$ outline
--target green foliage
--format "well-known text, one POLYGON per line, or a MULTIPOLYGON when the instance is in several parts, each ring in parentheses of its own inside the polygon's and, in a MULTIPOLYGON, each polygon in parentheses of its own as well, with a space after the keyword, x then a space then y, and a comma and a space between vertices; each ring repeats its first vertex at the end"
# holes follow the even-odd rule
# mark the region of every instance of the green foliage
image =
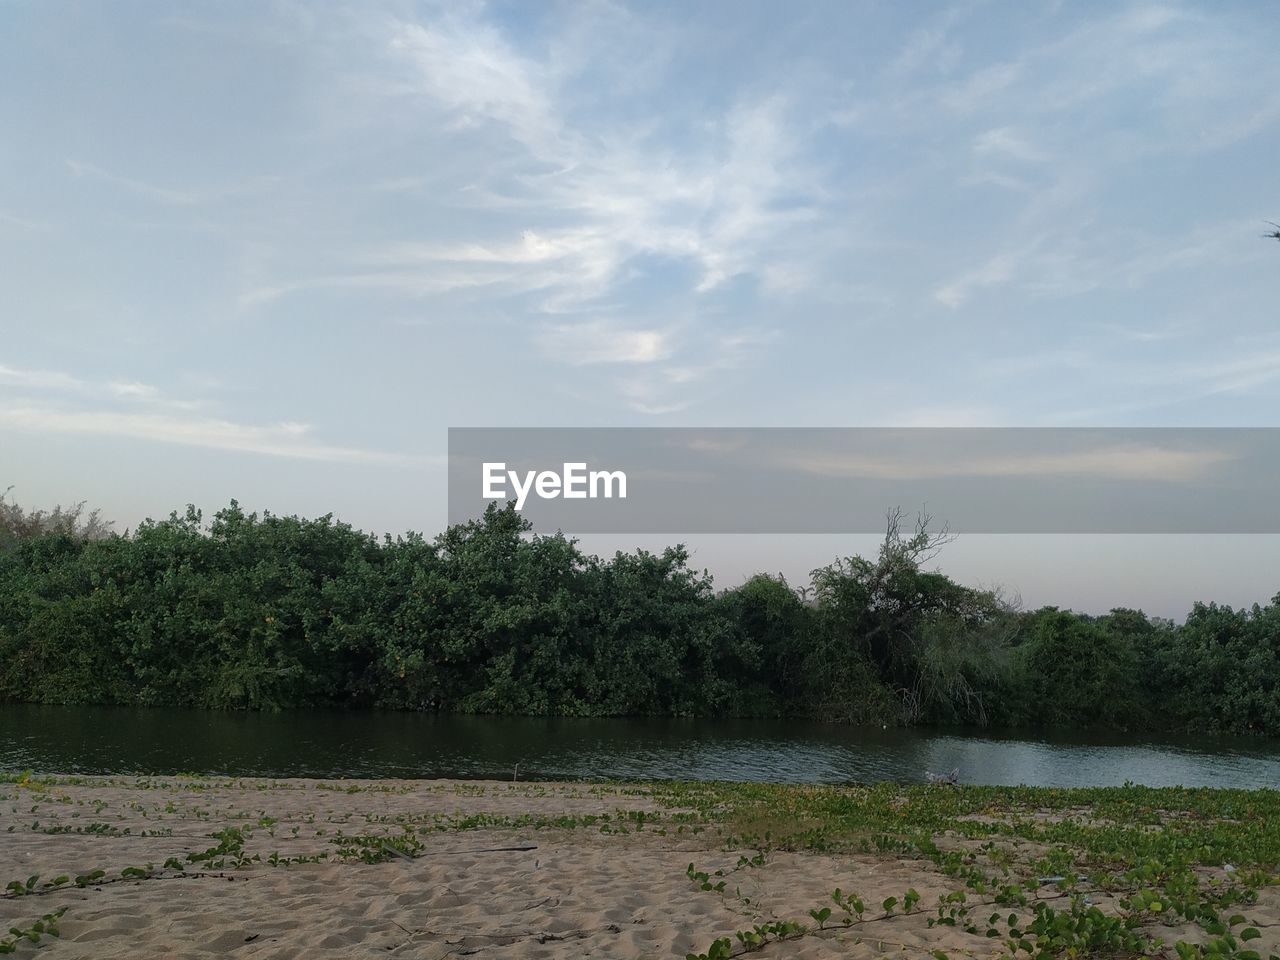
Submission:
POLYGON ((207 522, 194 507, 121 536, 79 509, 29 514, 0 497, 0 699, 53 703, 108 703, 246 709, 329 706, 554 716, 795 716, 839 722, 1161 727, 1269 733, 1280 729, 1280 600, 1249 610, 1198 604, 1181 627, 1123 609, 1097 619, 1054 609, 1019 614, 992 591, 970 589, 924 567, 948 538, 929 531, 926 517, 907 533, 894 512, 877 558, 846 557, 813 572, 811 586, 797 590, 780 577, 759 575, 717 594, 708 574, 691 569, 684 547, 593 557, 564 536, 537 536, 510 504, 428 540, 417 534, 379 540, 326 516, 313 520, 246 513, 234 502, 207 522))
MULTIPOLYGON (((663 802, 694 807, 732 830, 729 845, 746 836, 743 825, 773 824, 772 842, 782 849, 904 854, 873 841, 890 831, 905 832, 915 853, 931 861, 940 874, 965 883, 940 894, 933 913, 916 912, 922 896, 913 889, 881 900, 880 911, 866 915, 862 897, 836 889, 830 898, 845 914, 838 918, 826 902, 808 911, 814 928, 787 921, 789 935, 873 943, 882 955, 889 945, 907 949, 889 928, 907 926, 911 917, 922 916, 928 928, 949 927, 975 938, 963 954, 1001 956, 1009 960, 1051 960, 1062 957, 1176 956, 1180 960, 1262 960, 1260 924, 1237 911, 1257 905, 1260 887, 1276 884, 1275 864, 1280 861, 1280 794, 1269 790, 1255 791, 1135 787, 1082 789, 971 787, 953 791, 889 784, 866 787, 801 787, 759 784, 666 784, 663 802), (1166 944, 1160 934, 1184 924, 1198 928, 1191 939, 1166 944), (852 940, 845 931, 875 923, 876 936, 852 940), (819 829, 801 828, 800 823, 820 823, 819 829)), ((740 949, 723 937, 694 959, 737 956, 766 942, 739 936, 740 949)), ((702 889, 730 899, 722 887, 702 885, 702 889)), ((749 903, 740 893, 735 898, 744 909, 749 903)))
POLYGON ((1110 631, 1073 614, 1050 608, 1033 615, 1027 623, 1027 637, 1016 652, 1017 687, 1025 700, 1024 708, 1027 718, 1046 725, 1080 727, 1096 724, 1127 727, 1139 725, 1135 710, 1139 682, 1136 653, 1126 634, 1110 631))
POLYGON ((45 914, 39 919, 26 926, 14 926, 9 929, 8 936, 0 939, 0 954, 12 954, 16 952, 19 944, 25 942, 38 945, 44 936, 57 938, 60 934, 59 922, 67 910, 65 906, 45 914))
MULTIPOLYGON (((1011 611, 994 592, 967 589, 939 573, 921 569, 951 538, 945 533, 930 533, 928 516, 920 516, 911 535, 902 533, 900 511, 890 513, 886 535, 875 562, 861 557, 843 558, 812 573, 820 629, 817 650, 833 674, 829 691, 846 700, 875 702, 875 685, 890 693, 889 703, 876 703, 877 713, 909 723, 930 720, 985 722, 988 714, 983 698, 1000 674, 1002 657, 991 641, 1011 611)), ((822 663, 813 663, 812 672, 820 672, 822 663)), ((846 719, 865 720, 874 718, 853 716, 846 719)))
POLYGON ((704 953, 690 953, 686 954, 686 960, 728 960, 732 955, 732 941, 728 938, 717 938, 704 953))
POLYGON ((1171 712, 1187 727, 1209 730, 1270 733, 1280 730, 1280 594, 1269 605, 1237 610, 1214 604, 1196 604, 1183 626, 1161 637, 1157 681, 1160 687, 1175 694, 1160 705, 1171 712))

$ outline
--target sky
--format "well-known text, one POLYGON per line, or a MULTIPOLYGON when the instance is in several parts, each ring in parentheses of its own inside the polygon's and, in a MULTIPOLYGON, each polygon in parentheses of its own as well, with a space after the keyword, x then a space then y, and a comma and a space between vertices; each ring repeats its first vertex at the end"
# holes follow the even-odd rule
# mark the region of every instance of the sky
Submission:
MULTIPOLYGON (((251 510, 336 516, 372 531, 438 530, 446 520, 446 429, 457 426, 1275 426, 1280 402, 1280 245, 1261 237, 1280 216, 1280 20, 1272 3, 469 3, 91 3, 0 1, 0 486, 28 506, 87 500, 124 528, 195 502, 210 513, 234 497, 251 510)), ((1264 603, 1280 589, 1280 540, 1255 537, 970 537, 950 546, 938 563, 961 580, 1000 585, 1029 603, 1099 611, 1121 603, 1180 617, 1195 599, 1264 603)), ((695 560, 728 586, 761 569, 798 580, 838 554, 874 549, 874 537, 689 537, 695 560)), ((589 536, 583 545, 601 553, 670 540, 589 536)))

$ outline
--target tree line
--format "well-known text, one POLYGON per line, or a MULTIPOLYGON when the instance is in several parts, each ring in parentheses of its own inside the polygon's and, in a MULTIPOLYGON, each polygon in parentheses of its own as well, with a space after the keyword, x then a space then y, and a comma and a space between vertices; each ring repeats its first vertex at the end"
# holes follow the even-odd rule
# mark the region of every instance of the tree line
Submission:
POLYGON ((318 706, 557 716, 795 717, 852 723, 1189 729, 1269 734, 1280 731, 1280 597, 1248 609, 1197 603, 1181 625, 1121 608, 1098 618, 1052 608, 1022 612, 994 591, 971 588, 927 567, 947 538, 931 532, 925 517, 911 529, 895 511, 876 557, 846 557, 813 572, 810 583, 796 589, 780 576, 760 574, 731 589, 716 591, 710 576, 691 568, 684 547, 592 557, 562 535, 536 535, 509 505, 429 539, 417 534, 378 538, 326 516, 314 519, 247 513, 234 502, 206 522, 194 507, 121 535, 81 507, 33 515, 0 497, 0 700, 264 709, 318 706))

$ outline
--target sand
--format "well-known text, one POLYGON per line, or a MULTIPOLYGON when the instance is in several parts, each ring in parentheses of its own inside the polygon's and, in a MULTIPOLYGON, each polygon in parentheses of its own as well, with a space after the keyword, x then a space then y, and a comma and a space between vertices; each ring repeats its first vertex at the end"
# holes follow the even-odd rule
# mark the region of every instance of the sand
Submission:
MULTIPOLYGON (((921 894, 921 913, 769 945, 757 956, 810 958, 897 955, 996 956, 1000 946, 953 929, 926 926, 940 895, 957 887, 927 861, 859 855, 772 852, 762 866, 734 867, 757 851, 729 849, 713 830, 680 832, 667 808, 662 822, 636 829, 635 814, 659 809, 644 787, 432 781, 207 780, 172 778, 133 780, 87 778, 54 786, 0 785, 0 884, 38 874, 37 894, 0 899, 0 930, 65 906, 60 938, 20 944, 17 955, 56 958, 242 957, 553 958, 680 957, 706 949, 715 938, 773 920, 810 921, 808 910, 829 903, 832 889, 856 890, 869 904, 914 888, 921 894), (267 858, 336 855, 335 835, 401 836, 408 823, 422 849, 379 863, 329 861, 272 866, 267 858), (243 856, 263 859, 246 865, 186 863, 186 873, 161 868, 166 859, 204 851, 218 842, 212 835, 230 826, 244 832, 243 856), (685 873, 691 861, 703 872, 726 871, 726 894, 699 890, 685 873), (48 890, 39 885, 60 875, 74 876, 104 870, 102 882, 48 890), (146 879, 119 879, 122 869, 152 864, 161 873, 146 879), (578 817, 575 827, 548 819, 578 817)), ((1280 920, 1280 910, 1266 891, 1250 918, 1280 920)), ((1275 950, 1269 935, 1261 950, 1275 950)))

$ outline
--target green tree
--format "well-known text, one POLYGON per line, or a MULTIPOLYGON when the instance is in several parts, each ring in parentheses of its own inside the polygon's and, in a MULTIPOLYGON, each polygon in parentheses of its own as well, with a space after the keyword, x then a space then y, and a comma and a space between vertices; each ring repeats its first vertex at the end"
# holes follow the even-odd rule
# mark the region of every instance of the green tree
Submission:
POLYGON ((1025 641, 1016 649, 1017 686, 1022 699, 1022 719, 1031 723, 1078 728, 1107 725, 1123 727, 1139 726, 1142 718, 1132 710, 1138 686, 1137 659, 1132 641, 1120 632, 1111 632, 1073 613, 1049 607, 1027 617, 1025 641))

